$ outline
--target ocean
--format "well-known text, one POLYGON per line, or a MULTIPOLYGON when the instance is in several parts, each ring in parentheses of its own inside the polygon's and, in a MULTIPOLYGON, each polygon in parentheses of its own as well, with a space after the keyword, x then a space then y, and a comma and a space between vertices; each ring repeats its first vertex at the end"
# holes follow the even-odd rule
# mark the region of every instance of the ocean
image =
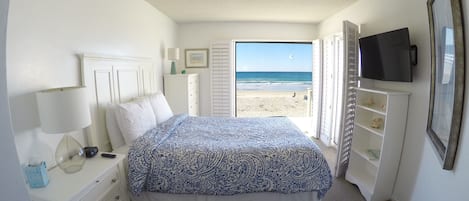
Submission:
POLYGON ((279 91, 304 91, 308 88, 311 88, 312 80, 312 72, 236 72, 236 84, 237 90, 256 90, 279 91))

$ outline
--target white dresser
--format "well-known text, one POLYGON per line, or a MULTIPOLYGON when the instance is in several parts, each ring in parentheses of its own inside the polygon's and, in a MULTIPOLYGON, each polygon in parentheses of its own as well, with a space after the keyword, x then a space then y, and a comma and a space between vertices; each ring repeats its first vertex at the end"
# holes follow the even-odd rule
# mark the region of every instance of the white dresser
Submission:
POLYGON ((29 191, 33 201, 129 201, 129 196, 128 194, 126 176, 124 171, 123 160, 126 155, 116 154, 116 158, 111 159, 101 157, 99 152, 95 157, 86 160, 85 164, 79 172, 68 174, 64 173, 60 168, 56 167, 48 172, 49 180, 49 184, 43 188, 30 188, 29 191))
POLYGON ((167 100, 174 114, 186 113, 190 115, 195 116, 199 115, 199 74, 175 74, 177 75, 165 74, 164 77, 164 93, 167 100))

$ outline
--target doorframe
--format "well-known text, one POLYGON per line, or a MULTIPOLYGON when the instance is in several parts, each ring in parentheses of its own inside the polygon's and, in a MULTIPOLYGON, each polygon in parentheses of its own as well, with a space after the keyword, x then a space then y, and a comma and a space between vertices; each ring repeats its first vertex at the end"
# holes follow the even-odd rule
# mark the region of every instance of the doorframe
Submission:
POLYGON ((7 40, 7 29, 9 5, 9 0, 0 0, 0 134, 0 151, 2 154, 2 159, 3 165, 1 174, 2 178, 0 181, 1 188, 0 193, 5 200, 30 200, 29 194, 26 185, 21 169, 21 164, 20 164, 15 143, 10 111, 8 90, 7 85, 7 66, 6 62, 7 40))
MULTIPOLYGON (((237 53, 236 49, 236 45, 238 42, 241 43, 250 43, 248 42, 257 43, 306 43, 310 43, 312 46, 314 40, 282 40, 274 39, 276 40, 262 39, 234 39, 232 40, 233 44, 233 54, 232 54, 234 58, 232 59, 233 61, 233 77, 234 93, 234 102, 233 100, 234 105, 234 109, 235 117, 237 117, 237 96, 236 75, 236 65, 237 67, 236 60, 236 53, 237 53)), ((313 58, 313 55, 310 56, 313 58)))

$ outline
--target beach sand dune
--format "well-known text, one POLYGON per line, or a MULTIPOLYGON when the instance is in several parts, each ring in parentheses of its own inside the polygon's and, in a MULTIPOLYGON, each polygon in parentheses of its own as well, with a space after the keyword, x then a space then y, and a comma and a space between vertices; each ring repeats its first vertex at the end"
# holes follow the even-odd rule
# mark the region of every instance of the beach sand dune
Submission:
POLYGON ((307 113, 307 101, 305 97, 308 91, 257 91, 237 90, 237 104, 237 117, 258 117, 277 116, 300 117, 306 117, 307 113))

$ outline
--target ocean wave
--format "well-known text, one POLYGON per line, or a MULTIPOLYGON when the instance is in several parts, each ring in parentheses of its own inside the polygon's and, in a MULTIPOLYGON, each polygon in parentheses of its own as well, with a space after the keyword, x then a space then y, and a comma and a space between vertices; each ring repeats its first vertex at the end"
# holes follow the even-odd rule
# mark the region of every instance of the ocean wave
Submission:
POLYGON ((244 82, 236 82, 236 86, 237 90, 251 90, 249 91, 257 90, 278 91, 304 91, 312 87, 312 83, 310 82, 288 82, 284 81, 278 82, 271 82, 267 81, 261 82, 248 82, 242 81, 244 82))
POLYGON ((237 84, 286 84, 290 85, 301 84, 312 84, 312 82, 310 81, 236 81, 237 84))

